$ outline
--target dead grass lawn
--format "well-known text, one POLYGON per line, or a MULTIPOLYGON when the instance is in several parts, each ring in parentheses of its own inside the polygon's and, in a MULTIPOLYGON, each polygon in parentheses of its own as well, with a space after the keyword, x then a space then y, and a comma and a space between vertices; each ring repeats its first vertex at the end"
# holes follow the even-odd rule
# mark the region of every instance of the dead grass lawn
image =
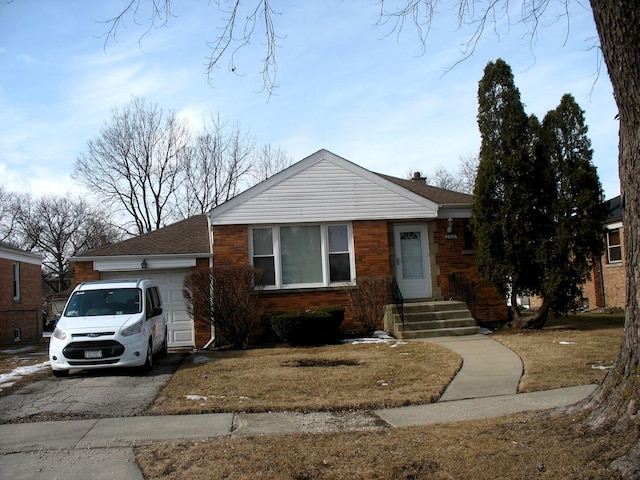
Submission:
POLYGON ((241 351, 219 351, 199 353, 190 357, 176 373, 149 410, 148 414, 170 414, 216 412, 313 411, 325 411, 390 407, 433 402, 440 396, 461 365, 460 357, 447 349, 425 342, 405 343, 348 344, 309 348, 270 348, 241 351))
MULTIPOLYGON (((205 442, 159 444, 136 449, 136 457, 146 479, 288 479, 303 480, 356 479, 432 479, 436 480, 539 479, 610 480, 620 478, 605 469, 610 462, 625 452, 637 437, 637 432, 615 435, 587 430, 580 424, 580 417, 554 416, 541 412, 478 421, 373 431, 248 437, 205 442)), ((259 411, 297 408, 302 410, 380 407, 426 401, 438 397, 460 362, 456 357, 429 344, 417 342, 394 348, 384 345, 326 347, 319 349, 278 349, 206 354, 208 361, 195 357, 176 374, 150 413, 182 413, 204 411, 259 411), (203 396, 199 401, 185 399, 190 394, 203 396), (449 372, 437 377, 439 369, 449 372)), ((591 365, 611 365, 618 352, 624 317, 579 315, 562 319, 552 319, 544 330, 536 332, 495 333, 493 337, 518 353, 523 360, 525 373, 520 390, 529 391, 602 381, 606 371, 592 369, 591 365)))
POLYGON ((600 434, 586 431, 577 425, 579 419, 528 414, 489 420, 364 432, 267 436, 194 443, 178 443, 137 448, 136 457, 146 479, 225 479, 229 480, 278 479, 315 480, 424 479, 434 480, 457 479, 472 480, 505 479, 513 480, 548 479, 602 480, 619 478, 607 471, 605 467, 631 444, 632 436, 600 434))
POLYGON ((551 318, 543 330, 515 331, 506 331, 495 333, 492 337, 518 354, 524 362, 524 373, 519 386, 519 392, 529 392, 587 384, 600 383, 607 373, 606 367, 610 367, 616 358, 622 339, 624 316, 620 314, 585 314, 571 315, 567 317, 551 318))

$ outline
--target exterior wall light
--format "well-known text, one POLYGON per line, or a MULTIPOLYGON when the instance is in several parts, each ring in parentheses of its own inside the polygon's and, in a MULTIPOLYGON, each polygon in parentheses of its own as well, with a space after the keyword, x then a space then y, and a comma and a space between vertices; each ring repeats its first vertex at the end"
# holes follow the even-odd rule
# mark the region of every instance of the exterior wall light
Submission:
POLYGON ((147 268, 147 264, 146 259, 143 259, 141 263, 141 267, 142 269, 146 269, 147 268))

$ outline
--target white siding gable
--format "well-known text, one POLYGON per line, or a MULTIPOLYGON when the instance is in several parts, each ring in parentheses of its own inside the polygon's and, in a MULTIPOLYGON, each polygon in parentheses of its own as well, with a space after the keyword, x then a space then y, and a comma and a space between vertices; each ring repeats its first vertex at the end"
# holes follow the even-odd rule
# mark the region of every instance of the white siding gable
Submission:
POLYGON ((360 220, 426 218, 437 217, 437 204, 393 183, 325 150, 321 150, 213 210, 211 216, 213 225, 232 224, 271 224, 360 220))

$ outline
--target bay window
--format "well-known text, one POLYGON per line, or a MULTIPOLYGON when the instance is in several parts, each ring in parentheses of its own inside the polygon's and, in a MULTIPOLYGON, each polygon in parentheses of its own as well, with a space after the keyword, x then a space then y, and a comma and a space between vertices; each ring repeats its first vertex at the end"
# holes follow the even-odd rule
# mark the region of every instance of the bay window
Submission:
POLYGON ((352 229, 350 224, 318 224, 310 225, 290 225, 255 227, 250 230, 250 253, 253 266, 262 269, 264 273, 263 282, 265 286, 279 288, 328 286, 332 284, 350 283, 354 277, 352 229))

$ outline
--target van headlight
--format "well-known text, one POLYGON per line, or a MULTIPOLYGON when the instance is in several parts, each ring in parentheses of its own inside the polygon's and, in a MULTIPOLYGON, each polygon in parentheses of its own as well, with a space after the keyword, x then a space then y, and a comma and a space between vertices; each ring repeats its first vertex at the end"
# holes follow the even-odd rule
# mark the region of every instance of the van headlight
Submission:
POLYGON ((121 335, 125 337, 141 333, 143 328, 143 321, 141 320, 126 328, 121 331, 121 335))
POLYGON ((67 334, 61 329, 57 327, 56 326, 52 334, 53 337, 59 340, 64 340, 67 338, 67 334))

